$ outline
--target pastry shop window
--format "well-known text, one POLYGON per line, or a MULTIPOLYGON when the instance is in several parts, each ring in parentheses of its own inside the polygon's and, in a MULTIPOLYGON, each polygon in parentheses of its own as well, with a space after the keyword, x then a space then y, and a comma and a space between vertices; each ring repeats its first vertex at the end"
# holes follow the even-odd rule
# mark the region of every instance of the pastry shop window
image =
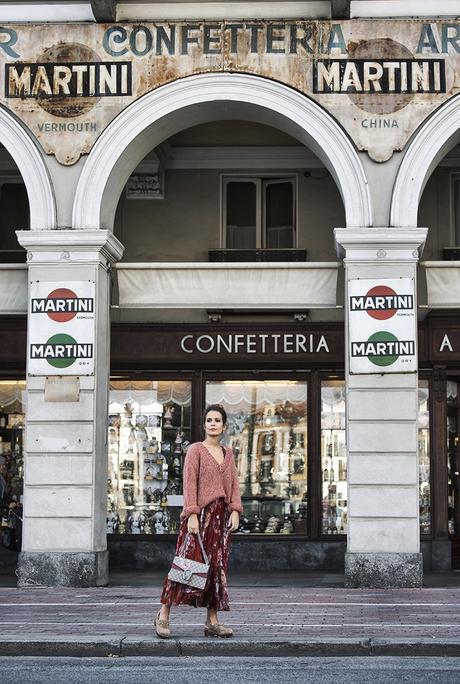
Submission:
POLYGON ((308 503, 307 470, 308 466, 307 453, 308 442, 307 421, 307 383, 302 381, 280 380, 224 380, 206 382, 206 404, 221 404, 227 412, 228 422, 224 442, 232 447, 238 472, 244 512, 240 519, 239 534, 259 533, 264 534, 307 534, 307 509, 308 503))
POLYGON ((347 535, 347 462, 345 439, 345 384, 343 380, 326 380, 321 383, 321 468, 322 490, 322 533, 328 535, 347 535))
POLYGON ((25 418, 25 393, 26 383, 22 380, 0 380, 0 529, 1 545, 13 550, 20 551, 21 547, 22 527, 22 508, 24 463, 23 456, 23 429, 25 418))
POLYGON ((420 379, 418 393, 418 446, 419 480, 420 534, 431 534, 431 492, 430 469, 430 442, 429 387, 429 381, 425 379, 420 379))
POLYGON ((177 533, 179 528, 179 518, 183 503, 182 473, 186 450, 191 440, 191 382, 182 380, 114 380, 110 382, 108 433, 108 454, 109 460, 107 530, 108 534, 156 534, 177 533))

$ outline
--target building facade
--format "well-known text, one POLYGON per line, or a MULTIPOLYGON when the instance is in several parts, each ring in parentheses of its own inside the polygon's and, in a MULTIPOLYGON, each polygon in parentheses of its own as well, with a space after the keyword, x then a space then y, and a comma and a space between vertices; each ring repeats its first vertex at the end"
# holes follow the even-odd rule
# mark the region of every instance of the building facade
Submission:
POLYGON ((22 516, 18 577, 20 584, 100 585, 107 582, 109 563, 134 567, 166 567, 173 549, 182 502, 182 467, 188 444, 201 438, 201 412, 207 403, 222 403, 230 416, 225 439, 234 449, 245 507, 239 530, 234 536, 233 558, 240 568, 344 570, 348 586, 421 586, 424 569, 445 570, 460 565, 459 430, 460 318, 460 21, 455 1, 428 2, 416 17, 410 0, 332 2, 141 3, 99 1, 67 3, 3 2, 0 8, 0 426, 5 529, 22 516))

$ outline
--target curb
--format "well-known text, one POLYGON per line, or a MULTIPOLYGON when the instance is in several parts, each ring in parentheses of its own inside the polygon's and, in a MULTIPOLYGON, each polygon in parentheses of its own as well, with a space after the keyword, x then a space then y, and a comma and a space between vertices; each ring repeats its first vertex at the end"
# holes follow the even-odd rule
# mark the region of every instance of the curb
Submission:
POLYGON ((265 640, 254 642, 249 640, 233 639, 227 640, 177 639, 163 640, 151 639, 141 640, 131 637, 125 637, 121 639, 85 640, 55 640, 51 641, 29 640, 20 641, 4 640, 0 643, 0 656, 87 657, 182 657, 186 656, 205 657, 300 657, 379 656, 460 656, 460 639, 437 641, 433 639, 423 639, 415 641, 400 639, 326 639, 305 641, 304 639, 279 641, 265 640))

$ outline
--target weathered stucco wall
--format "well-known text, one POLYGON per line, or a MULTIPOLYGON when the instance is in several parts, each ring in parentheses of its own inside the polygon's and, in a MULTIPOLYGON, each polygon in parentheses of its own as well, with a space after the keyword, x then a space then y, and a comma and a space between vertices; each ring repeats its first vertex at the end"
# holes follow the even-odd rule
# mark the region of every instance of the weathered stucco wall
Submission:
MULTIPOLYGON (((221 174, 218 170, 171 170, 166 172, 164 200, 127 200, 125 192, 121 196, 116 214, 115 234, 125 246, 124 261, 208 261, 208 249, 220 248, 220 199, 221 174)), ((298 172, 298 247, 308 249, 308 261, 328 261, 336 259, 333 232, 333 227, 345 224, 342 200, 333 179, 325 170, 315 169, 307 179, 302 172, 298 172)), ((293 172, 281 172, 280 176, 291 176, 293 172)))

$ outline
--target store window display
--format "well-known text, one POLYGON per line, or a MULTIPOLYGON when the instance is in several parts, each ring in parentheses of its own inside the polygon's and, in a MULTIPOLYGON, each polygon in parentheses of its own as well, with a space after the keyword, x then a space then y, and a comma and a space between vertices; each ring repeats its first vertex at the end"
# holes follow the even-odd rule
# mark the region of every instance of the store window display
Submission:
POLYGON ((460 535, 460 499, 459 476, 460 467, 459 448, 459 424, 460 402, 458 383, 450 379, 447 383, 447 459, 448 481, 448 530, 451 535, 460 535))
POLYGON ((161 534, 177 532, 180 512, 183 503, 182 488, 182 472, 185 453, 190 441, 191 419, 191 383, 184 381, 136 381, 114 380, 110 383, 108 436, 109 458, 107 533, 112 534, 161 534))
POLYGON ((420 530, 421 534, 431 534, 431 500, 430 445, 429 424, 430 420, 429 411, 429 384, 428 380, 419 379, 418 401, 419 405, 418 412, 418 445, 419 467, 419 494, 420 516, 420 530))
POLYGON ((238 472, 244 510, 237 533, 284 534, 307 534, 307 508, 308 504, 307 473, 307 383, 299 381, 275 380, 225 380, 206 382, 206 404, 221 404, 227 412, 228 420, 224 442, 233 449, 238 472))
POLYGON ((22 528, 22 508, 24 468, 23 451, 23 429, 25 417, 25 381, 0 380, 0 526, 0 540, 2 545, 11 550, 17 551, 21 550, 22 528))
POLYGON ((322 533, 328 535, 347 534, 347 462, 345 440, 345 383, 341 380, 329 380, 323 382, 321 386, 321 463, 322 485, 322 533))

